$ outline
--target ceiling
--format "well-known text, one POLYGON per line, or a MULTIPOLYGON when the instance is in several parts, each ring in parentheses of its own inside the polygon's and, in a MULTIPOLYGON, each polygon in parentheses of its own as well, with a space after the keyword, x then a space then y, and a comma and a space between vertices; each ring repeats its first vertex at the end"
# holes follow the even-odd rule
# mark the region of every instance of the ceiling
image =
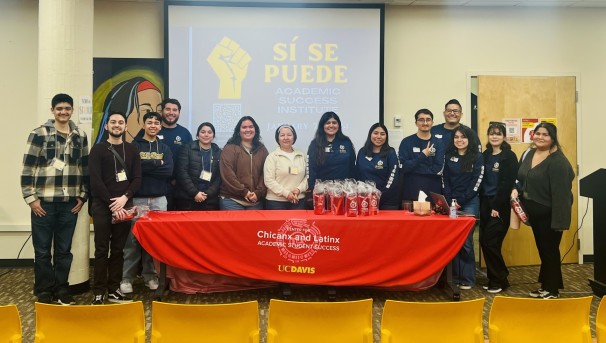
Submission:
MULTIPOLYGON (((201 1, 204 2, 255 2, 260 3, 264 2, 275 3, 335 3, 339 4, 348 3, 360 4, 369 3, 375 4, 380 3, 384 3, 390 5, 413 6, 464 6, 487 7, 553 7, 600 8, 606 8, 606 0, 215 0, 213 1, 201 1)), ((163 2, 163 0, 97 0, 95 1, 116 2, 163 2)), ((192 2, 201 0, 184 0, 192 2)))

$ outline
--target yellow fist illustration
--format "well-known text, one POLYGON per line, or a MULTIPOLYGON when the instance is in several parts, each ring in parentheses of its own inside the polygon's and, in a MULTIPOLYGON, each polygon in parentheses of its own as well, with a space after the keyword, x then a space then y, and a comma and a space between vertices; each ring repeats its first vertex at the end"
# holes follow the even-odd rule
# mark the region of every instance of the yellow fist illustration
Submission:
POLYGON ((215 47, 208 57, 207 60, 210 65, 218 77, 220 82, 219 91, 219 99, 240 99, 242 82, 245 78, 247 73, 247 67, 251 60, 250 56, 246 51, 241 48, 239 44, 225 36, 215 47))

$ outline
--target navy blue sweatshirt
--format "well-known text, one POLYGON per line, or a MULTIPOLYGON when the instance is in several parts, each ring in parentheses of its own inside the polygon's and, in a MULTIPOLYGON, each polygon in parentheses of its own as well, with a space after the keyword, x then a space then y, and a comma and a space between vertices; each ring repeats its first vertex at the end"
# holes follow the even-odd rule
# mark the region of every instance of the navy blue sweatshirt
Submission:
POLYGON ((425 140, 418 137, 416 133, 403 139, 400 145, 398 153, 403 175, 402 200, 417 200, 420 189, 429 196, 429 192, 442 193, 442 179, 441 174, 443 169, 445 148, 442 141, 432 136, 429 140, 425 140), (428 143, 433 144, 434 148, 430 155, 426 156, 422 151, 427 147, 428 143))
POLYGON ((386 157, 381 157, 381 153, 373 153, 371 158, 366 156, 365 150, 363 147, 358 153, 356 164, 356 179, 362 181, 374 181, 378 190, 382 191, 379 208, 381 208, 385 205, 394 206, 399 206, 399 166, 397 155, 394 149, 390 148, 386 157))
POLYGON ((335 137, 334 141, 323 147, 326 153, 326 157, 324 163, 319 165, 316 153, 316 141, 313 139, 308 148, 308 162, 309 174, 308 181, 309 189, 313 189, 317 179, 325 180, 342 180, 348 178, 354 178, 355 174, 355 166, 356 156, 352 142, 348 139, 342 139, 335 137))
POLYGON ((141 162, 141 169, 142 179, 140 189, 135 193, 135 197, 154 197, 165 196, 167 192, 168 183, 172 175, 174 166, 172 153, 169 147, 158 139, 153 142, 148 141, 143 138, 136 137, 133 143, 139 151, 141 162))
POLYGON ((452 199, 456 199, 459 205, 464 206, 472 199, 477 196, 482 182, 484 170, 483 154, 478 154, 473 164, 471 171, 465 172, 461 170, 463 156, 456 153, 454 154, 446 154, 445 159, 443 178, 444 188, 443 193, 449 204, 451 203, 452 199))

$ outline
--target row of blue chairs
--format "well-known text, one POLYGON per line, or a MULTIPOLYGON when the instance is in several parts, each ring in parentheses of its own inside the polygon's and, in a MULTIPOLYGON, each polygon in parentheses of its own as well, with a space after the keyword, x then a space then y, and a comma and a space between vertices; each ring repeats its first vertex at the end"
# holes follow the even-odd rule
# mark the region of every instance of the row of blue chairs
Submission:
MULTIPOLYGON (((489 343, 592 343, 589 323, 589 314, 592 297, 547 300, 496 296, 493 302, 489 318, 489 343)), ((372 315, 373 299, 339 302, 296 302, 271 299, 267 329, 267 343, 373 343, 372 315)), ((177 304, 157 302, 152 303, 151 342, 258 343, 260 335, 258 301, 229 304, 177 304)), ((484 343, 482 316, 485 298, 456 302, 407 302, 386 300, 381 320, 381 343, 463 342, 484 343)), ((144 305, 140 302, 101 306, 80 305, 76 306, 65 306, 36 303, 36 325, 35 342, 64 343, 88 342, 93 343, 146 342, 144 305)), ((16 305, 0 306, 0 342, 21 342, 21 323, 16 305)), ((600 303, 596 320, 597 343, 606 343, 606 300, 600 303)))

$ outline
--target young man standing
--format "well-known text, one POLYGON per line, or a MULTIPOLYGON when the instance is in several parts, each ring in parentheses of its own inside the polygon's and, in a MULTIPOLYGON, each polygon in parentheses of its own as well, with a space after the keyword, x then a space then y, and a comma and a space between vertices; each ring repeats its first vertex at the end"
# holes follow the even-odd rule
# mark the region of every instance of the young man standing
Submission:
MULTIPOLYGON (((180 148, 193 140, 191 133, 184 127, 176 123, 180 116, 181 105, 178 100, 169 98, 164 100, 161 105, 162 107, 162 127, 161 131, 158 135, 158 138, 170 148, 173 158, 177 158, 180 148)), ((174 177, 171 177, 167 192, 167 210, 176 210, 173 194, 176 183, 174 177)))
MULTIPOLYGON (((443 113, 445 121, 443 124, 433 126, 431 129, 431 133, 433 137, 437 138, 442 144, 445 150, 447 149, 449 145, 452 141, 452 137, 454 130, 461 126, 460 121, 463 115, 461 103, 456 99, 450 99, 445 105, 445 109, 443 113)), ((482 151, 482 147, 481 144, 478 148, 481 153, 482 151)))
POLYGON ((138 150, 134 145, 124 141, 123 137, 126 130, 126 118, 123 112, 115 112, 109 115, 105 128, 109 135, 107 141, 96 144, 91 150, 89 159, 90 165, 90 182, 93 200, 91 205, 94 224, 95 259, 94 266, 93 299, 91 304, 96 305, 104 304, 106 291, 108 302, 120 303, 132 301, 119 290, 124 260, 123 250, 131 227, 131 222, 128 218, 127 210, 133 206, 132 198, 139 189, 141 182, 141 164, 138 150))
MULTIPOLYGON (((168 182, 173 172, 173 159, 171 151, 168 146, 158 140, 157 136, 161 128, 162 116, 156 112, 148 112, 143 117, 143 123, 144 137, 136 138, 133 143, 138 147, 141 163, 142 175, 141 188, 137 191, 133 200, 135 206, 148 206, 151 211, 166 211, 167 207, 166 195, 168 182)), ((153 258, 144 250, 131 232, 128 236, 124 250, 124 261, 122 277, 120 288, 123 293, 133 293, 132 283, 138 272, 139 261, 143 264, 141 274, 147 287, 153 290, 158 289, 158 277, 154 268, 153 258)))
MULTIPOLYGON (((169 98, 164 100, 161 104, 162 125, 161 130, 157 135, 158 139, 169 147, 172 153, 173 159, 177 158, 180 148, 193 140, 191 133, 184 127, 178 124, 177 123, 180 117, 181 103, 176 99, 169 98)), ((167 210, 171 211, 176 209, 173 193, 176 183, 174 175, 170 179, 166 195, 167 203, 167 210)), ((136 139, 141 139, 144 135, 144 131, 142 128, 137 135, 136 139)))
POLYGON ((432 192, 441 194, 442 190, 442 181, 441 174, 444 163, 444 148, 438 138, 432 136, 430 131, 433 123, 433 113, 427 109, 420 109, 415 114, 415 123, 418 129, 418 132, 403 139, 400 145, 398 153, 403 175, 403 189, 402 200, 409 201, 417 200, 420 189, 428 195, 432 192))
POLYGON ((71 246, 78 214, 88 196, 88 143, 86 134, 82 131, 70 120, 73 113, 73 98, 66 94, 57 94, 51 100, 51 110, 55 119, 50 119, 43 125, 33 130, 29 136, 23 162, 23 171, 21 175, 21 186, 24 199, 31 209, 32 241, 35 253, 34 272, 34 292, 40 303, 52 303, 54 298, 61 305, 70 305, 75 303, 68 290, 68 278, 73 258, 71 246))
POLYGON ((456 128, 460 126, 460 121, 463 115, 461 103, 456 99, 450 99, 445 105, 445 109, 443 113, 445 121, 443 124, 433 126, 431 129, 432 136, 442 141, 445 147, 447 146, 452 139, 452 133, 456 128))

